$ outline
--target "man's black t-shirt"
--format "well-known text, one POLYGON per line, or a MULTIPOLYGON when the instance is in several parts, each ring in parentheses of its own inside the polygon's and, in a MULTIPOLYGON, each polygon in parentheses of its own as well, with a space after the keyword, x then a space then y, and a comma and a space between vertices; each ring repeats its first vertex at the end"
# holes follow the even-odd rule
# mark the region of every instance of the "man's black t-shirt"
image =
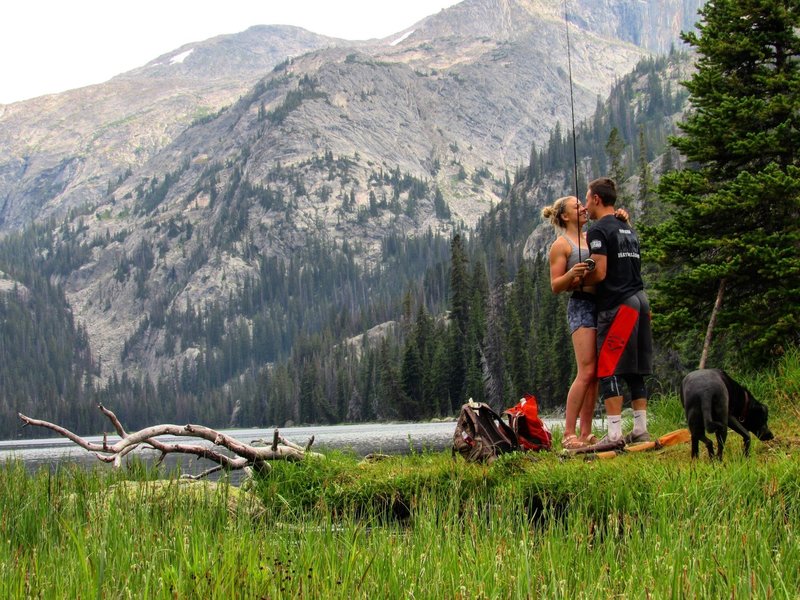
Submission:
POLYGON ((608 310, 621 304, 624 300, 643 289, 641 274, 640 248, 638 238, 628 223, 619 220, 613 215, 608 215, 593 224, 588 230, 587 239, 590 253, 607 256, 607 269, 605 279, 597 285, 596 300, 598 311, 608 310))

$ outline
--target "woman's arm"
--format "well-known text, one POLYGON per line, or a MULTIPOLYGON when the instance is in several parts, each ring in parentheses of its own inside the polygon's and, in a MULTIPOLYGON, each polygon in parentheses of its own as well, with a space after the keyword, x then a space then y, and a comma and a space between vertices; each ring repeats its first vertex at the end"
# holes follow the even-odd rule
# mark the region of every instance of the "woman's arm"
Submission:
POLYGON ((566 267, 570 249, 567 243, 560 236, 552 245, 549 253, 550 273, 551 289, 553 293, 559 293, 577 288, 580 284, 580 275, 576 274, 575 269, 578 265, 569 270, 566 267))

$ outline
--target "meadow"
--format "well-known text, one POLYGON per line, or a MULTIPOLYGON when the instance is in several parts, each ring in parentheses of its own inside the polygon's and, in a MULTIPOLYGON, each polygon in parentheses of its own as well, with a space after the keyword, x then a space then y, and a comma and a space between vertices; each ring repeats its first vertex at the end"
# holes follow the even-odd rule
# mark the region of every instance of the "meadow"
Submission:
MULTIPOLYGON (((753 455, 743 458, 739 436, 729 435, 724 463, 689 459, 689 444, 607 460, 564 459, 557 452, 505 455, 490 466, 469 464, 447 453, 425 452, 367 463, 349 454, 331 453, 324 459, 274 463, 271 472, 255 477, 244 490, 225 485, 182 484, 135 462, 122 470, 68 468, 29 474, 19 462, 0 467, 0 598, 800 598, 800 437, 800 358, 792 352, 772 371, 741 379, 770 409, 775 442, 753 442, 753 455)), ((661 434, 685 425, 677 398, 668 395, 652 403, 651 430, 661 434)))

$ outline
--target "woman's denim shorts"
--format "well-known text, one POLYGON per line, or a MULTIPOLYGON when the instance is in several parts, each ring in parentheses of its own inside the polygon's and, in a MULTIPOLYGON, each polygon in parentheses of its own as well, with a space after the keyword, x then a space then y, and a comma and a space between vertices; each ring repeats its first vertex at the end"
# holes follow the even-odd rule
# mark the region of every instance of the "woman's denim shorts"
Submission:
POLYGON ((573 296, 569 300, 567 310, 567 314, 568 322, 571 334, 581 327, 593 328, 597 329, 597 313, 596 304, 593 299, 577 298, 573 296))

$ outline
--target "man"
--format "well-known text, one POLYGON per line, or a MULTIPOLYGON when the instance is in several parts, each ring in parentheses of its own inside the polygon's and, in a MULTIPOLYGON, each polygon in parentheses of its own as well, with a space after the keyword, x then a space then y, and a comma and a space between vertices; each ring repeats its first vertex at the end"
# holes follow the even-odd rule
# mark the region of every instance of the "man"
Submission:
POLYGON ((649 301, 643 290, 638 237, 628 223, 619 221, 614 215, 617 194, 615 182, 608 178, 600 178, 590 182, 586 197, 586 205, 590 218, 595 222, 588 232, 588 247, 595 264, 594 269, 585 273, 584 284, 597 286, 596 299, 598 314, 597 347, 597 374, 608 420, 608 433, 605 441, 615 446, 649 440, 646 415, 647 397, 644 376, 652 373, 652 338, 649 301), (630 392, 634 416, 633 430, 623 438, 621 413, 623 402, 621 381, 625 381, 630 392))

